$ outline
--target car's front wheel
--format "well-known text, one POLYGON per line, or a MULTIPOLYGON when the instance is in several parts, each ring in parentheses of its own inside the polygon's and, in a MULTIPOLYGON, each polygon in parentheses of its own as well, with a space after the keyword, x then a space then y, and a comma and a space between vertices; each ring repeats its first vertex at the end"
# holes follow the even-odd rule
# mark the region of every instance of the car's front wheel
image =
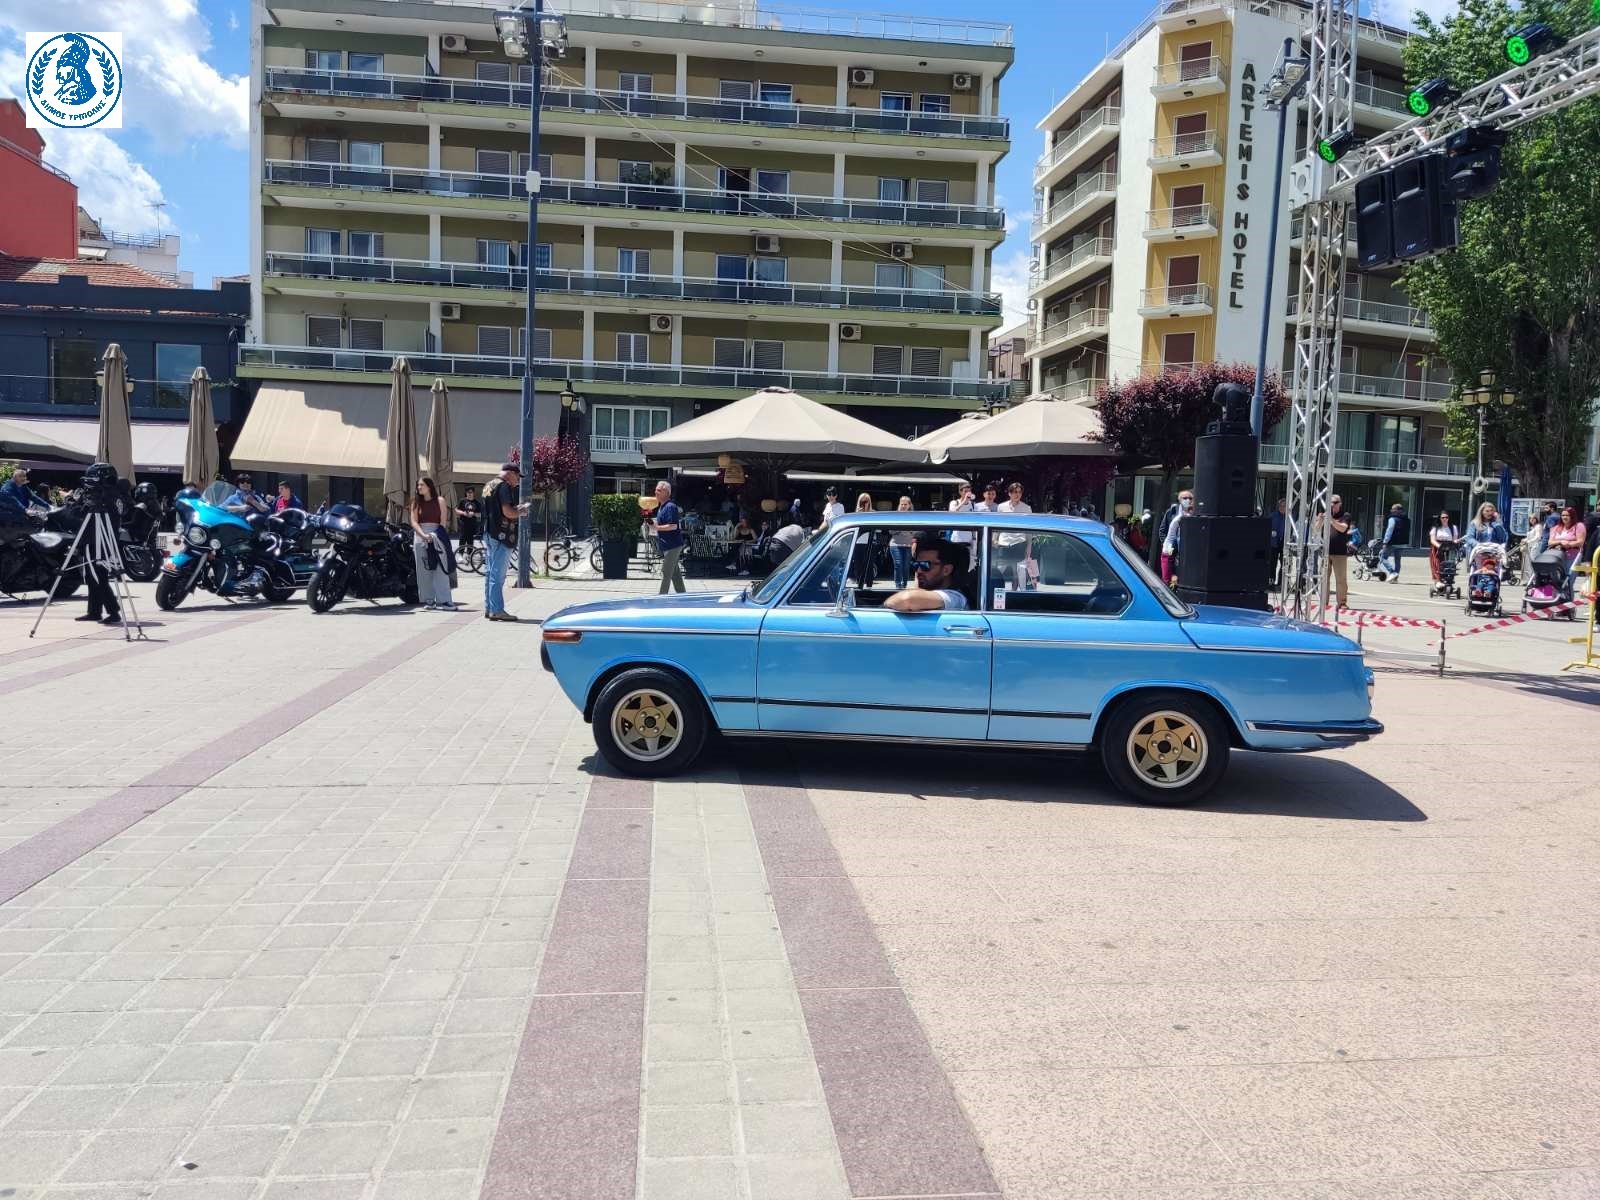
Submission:
POLYGON ((699 756, 709 732, 710 717, 694 688, 670 673, 650 668, 626 670, 604 686, 595 703, 591 719, 597 748, 608 763, 626 774, 650 777, 668 776, 684 770, 699 756))
POLYGON ((1101 758, 1108 775, 1117 788, 1142 803, 1172 806, 1195 803, 1211 791, 1227 768, 1230 742, 1224 718, 1209 700, 1181 692, 1157 692, 1139 696, 1122 703, 1105 722, 1100 739, 1101 758))

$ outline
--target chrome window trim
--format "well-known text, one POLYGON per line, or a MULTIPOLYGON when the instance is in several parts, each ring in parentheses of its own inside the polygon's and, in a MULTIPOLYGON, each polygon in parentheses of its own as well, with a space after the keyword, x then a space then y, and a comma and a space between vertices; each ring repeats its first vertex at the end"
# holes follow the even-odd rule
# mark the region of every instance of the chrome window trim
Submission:
MULTIPOLYGON (((989 575, 986 569, 982 576, 985 585, 979 598, 981 610, 985 615, 998 613, 1009 616, 1110 620, 1122 620, 1134 606, 1135 598, 1133 589, 1103 554, 1086 539, 1071 530, 1048 530, 1044 531, 1024 530, 996 525, 988 527, 988 535, 985 539, 985 563, 995 537, 1006 532, 1026 534, 1030 554, 1035 538, 1058 536, 1076 541, 1086 552, 1095 558, 1126 591, 1124 606, 1115 613, 1085 613, 1026 611, 1013 612, 1009 609, 992 608, 992 594, 988 584, 989 575)), ((1014 639, 1003 639, 1010 642, 1014 639)))
POLYGON ((701 628, 640 626, 591 626, 563 625, 559 629, 590 635, 615 633, 628 634, 680 634, 696 636, 734 636, 755 638, 759 632, 755 629, 745 630, 701 628))

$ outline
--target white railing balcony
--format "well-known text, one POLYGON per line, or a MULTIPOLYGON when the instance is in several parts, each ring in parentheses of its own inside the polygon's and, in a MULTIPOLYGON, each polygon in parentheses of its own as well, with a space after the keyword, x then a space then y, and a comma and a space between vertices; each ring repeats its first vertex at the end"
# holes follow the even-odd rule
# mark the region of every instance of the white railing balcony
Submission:
POLYGON ((1175 134, 1151 139, 1149 146, 1149 163, 1153 166, 1187 164, 1196 165, 1202 162, 1221 162, 1223 142, 1220 135, 1215 129, 1195 132, 1175 134))
POLYGON ((1181 314, 1187 312, 1202 315, 1212 311, 1213 295, 1212 286, 1203 282, 1142 289, 1139 310, 1142 315, 1181 314))
POLYGON ((1042 390, 1042 394, 1064 402, 1086 402, 1096 397, 1102 388, 1106 386, 1106 380, 1097 378, 1084 378, 1046 386, 1042 390))
MULTIPOLYGON (((1334 452, 1334 467, 1339 470, 1414 476, 1431 476, 1455 478, 1470 478, 1474 472, 1474 463, 1466 459, 1448 455, 1425 454, 1404 450, 1375 450, 1336 448, 1334 452)), ((1268 442, 1260 446, 1260 461, 1265 465, 1284 466, 1288 459, 1287 444, 1268 442)))
MULTIPOLYGON (((614 115, 620 118, 668 118, 858 133, 883 133, 998 140, 1009 139, 1009 120, 1003 117, 728 99, 718 97, 548 86, 541 90, 541 111, 546 114, 614 115)), ((370 99, 457 103, 509 109, 525 116, 532 99, 530 83, 416 75, 354 72, 275 66, 266 68, 266 90, 293 94, 339 96, 355 100, 370 99)))
POLYGON ((1412 115, 1409 108, 1408 93, 1378 84, 1358 81, 1354 86, 1353 95, 1353 102, 1358 105, 1374 108, 1408 117, 1412 115))
POLYGON ((1084 115, 1076 126, 1059 134, 1056 141, 1036 162, 1035 171, 1036 180, 1044 176, 1067 160, 1095 135, 1103 131, 1113 131, 1119 128, 1121 119, 1121 108, 1114 106, 1103 106, 1084 115))
MULTIPOLYGON (((1002 230, 1005 216, 1001 210, 967 205, 824 197, 811 195, 558 179, 541 180, 540 203, 622 208, 643 212, 679 212, 757 218, 826 220, 891 225, 923 225, 1002 230)), ((398 193, 456 199, 469 198, 526 201, 525 176, 391 167, 374 167, 289 160, 268 160, 264 165, 266 184, 398 193)))
MULTIPOLYGON (((539 294, 613 296, 642 299, 783 305, 788 307, 861 308, 918 314, 997 315, 1002 311, 998 293, 978 293, 952 288, 880 288, 875 286, 746 280, 631 273, 542 269, 537 272, 536 289, 539 294)), ((526 292, 527 268, 517 266, 386 258, 270 252, 264 257, 268 276, 526 292)))
MULTIPOLYGON (((984 381, 942 376, 915 376, 715 366, 702 364, 678 365, 548 358, 534 359, 534 378, 554 383, 569 380, 634 387, 719 388, 751 392, 767 386, 788 387, 804 393, 889 395, 924 398, 999 399, 1007 393, 1006 381, 984 381)), ((520 357, 436 353, 407 348, 372 350, 263 344, 240 345, 240 367, 244 370, 267 368, 386 374, 396 357, 404 356, 416 374, 513 380, 524 377, 524 360, 520 357)))
POLYGON ((1031 274, 1029 283, 1030 291, 1041 289, 1081 269, 1098 259, 1107 259, 1111 257, 1114 245, 1113 238, 1092 238, 1081 243, 1047 263, 1042 270, 1031 274))
POLYGON ((1109 326, 1109 310, 1104 308, 1092 308, 1075 313, 1040 327, 1034 342, 1029 348, 1029 355, 1034 356, 1092 339, 1107 333, 1109 326))
POLYGON ((1591 463, 1573 467, 1570 477, 1570 482, 1575 485, 1584 486, 1592 486, 1600 481, 1600 464, 1591 463))
POLYGON ((1451 396, 1454 387, 1449 382, 1411 378, 1403 376, 1369 374, 1341 371, 1339 377, 1339 390, 1342 395, 1391 401, 1442 403, 1451 396))
POLYGON ((1145 235, 1152 240, 1182 240, 1187 237, 1202 236, 1213 236, 1217 233, 1216 214, 1212 204, 1203 203, 1150 210, 1146 213, 1145 235))
POLYGON ((1048 211, 1036 210, 1035 225, 1042 231, 1069 219, 1093 198, 1114 195, 1117 187, 1118 177, 1115 171, 1100 171, 1074 181, 1070 189, 1060 193, 1054 200, 1048 211))
MULTIPOLYGON (((1391 326, 1419 334, 1432 334, 1426 310, 1410 305, 1376 301, 1346 295, 1342 301, 1343 320, 1391 326)), ((1288 315, 1294 317, 1298 315, 1299 297, 1292 294, 1288 299, 1288 315)))
POLYGON ((639 438, 592 434, 590 440, 590 450, 592 454, 637 456, 642 457, 639 438))
POLYGON ((1225 87, 1226 64, 1219 56, 1178 61, 1156 66, 1151 90, 1160 95, 1179 94, 1193 96, 1217 93, 1225 87))
MULTIPOLYGON (((862 13, 769 2, 765 0, 547 0, 547 11, 563 15, 661 21, 679 25, 721 26, 780 32, 1000 47, 1012 45, 1012 28, 1009 24, 949 17, 928 17, 894 14, 862 13)), ((464 0, 491 9, 504 8, 503 0, 464 0)))

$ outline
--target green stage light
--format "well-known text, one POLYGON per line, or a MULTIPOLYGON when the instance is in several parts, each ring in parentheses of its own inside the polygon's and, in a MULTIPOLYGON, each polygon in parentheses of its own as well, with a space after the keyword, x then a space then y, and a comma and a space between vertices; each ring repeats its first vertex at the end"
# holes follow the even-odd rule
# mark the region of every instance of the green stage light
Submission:
POLYGON ((1352 129, 1347 128, 1327 138, 1320 139, 1316 147, 1318 156, 1324 161, 1331 164, 1336 162, 1352 149, 1358 146, 1365 140, 1352 129))
POLYGON ((1525 65, 1536 57, 1566 45, 1566 38, 1545 22, 1533 22, 1513 29, 1507 34, 1504 44, 1504 52, 1509 62, 1516 66, 1525 65))
POLYGON ((1427 116, 1441 105, 1451 103, 1461 95, 1460 89, 1450 79, 1443 77, 1436 77, 1423 82, 1411 90, 1407 98, 1408 109, 1416 116, 1421 117, 1427 116))

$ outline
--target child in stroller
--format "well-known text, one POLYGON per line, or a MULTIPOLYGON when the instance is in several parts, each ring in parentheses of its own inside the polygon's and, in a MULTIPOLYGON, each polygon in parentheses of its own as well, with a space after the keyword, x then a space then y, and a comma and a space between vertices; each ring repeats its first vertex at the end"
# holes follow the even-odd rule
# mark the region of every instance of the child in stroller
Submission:
POLYGON ((1467 589, 1465 610, 1468 614, 1483 613, 1498 616, 1502 614, 1501 595, 1501 584, 1505 560, 1505 547, 1495 542, 1479 542, 1472 546, 1468 568, 1467 589))
MULTIPOLYGON (((1543 609, 1571 600, 1573 596, 1573 581, 1564 555, 1558 550, 1548 550, 1533 557, 1521 607, 1524 612, 1543 609)), ((1566 615, 1569 619, 1576 620, 1576 610, 1569 609, 1566 615)))
POLYGON ((1357 580, 1364 580, 1375 578, 1381 581, 1388 576, 1381 563, 1382 544, 1376 540, 1362 543, 1357 549, 1352 541, 1356 561, 1354 570, 1357 580))

